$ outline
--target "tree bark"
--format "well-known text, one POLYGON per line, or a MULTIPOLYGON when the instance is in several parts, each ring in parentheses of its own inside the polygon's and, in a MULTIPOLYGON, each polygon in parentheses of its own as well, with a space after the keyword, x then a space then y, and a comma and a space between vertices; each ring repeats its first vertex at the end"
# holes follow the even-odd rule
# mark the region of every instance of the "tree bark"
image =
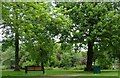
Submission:
POLYGON ((18 30, 16 30, 15 35, 15 71, 19 71, 20 70, 19 65, 19 37, 18 30))
POLYGON ((86 71, 92 71, 92 62, 93 54, 93 50, 94 42, 90 41, 88 43, 88 49, 87 56, 87 60, 86 71))

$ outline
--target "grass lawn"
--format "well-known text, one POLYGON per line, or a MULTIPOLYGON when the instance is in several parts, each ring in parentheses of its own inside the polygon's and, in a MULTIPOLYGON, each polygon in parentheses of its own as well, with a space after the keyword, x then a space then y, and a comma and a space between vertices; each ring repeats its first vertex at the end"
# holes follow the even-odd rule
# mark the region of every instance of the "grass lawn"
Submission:
POLYGON ((9 70, 5 70, 3 71, 2 72, 2 76, 55 76, 64 75, 74 74, 78 74, 81 72, 77 70, 45 70, 46 73, 43 75, 42 72, 43 71, 28 71, 28 72, 26 75, 24 70, 18 71, 9 70))
POLYGON ((118 75, 118 71, 116 70, 102 70, 101 74, 93 74, 93 72, 87 72, 80 70, 48 70, 44 71, 47 73, 43 75, 42 72, 43 71, 28 71, 28 74, 26 74, 25 75, 24 70, 18 71, 8 70, 4 70, 3 69, 2 74, 3 77, 8 76, 25 76, 25 78, 28 76, 30 77, 30 76, 34 77, 35 75, 35 77, 42 76, 43 77, 44 76, 48 77, 46 76, 77 76, 74 78, 84 78, 82 77, 87 78, 91 78, 89 77, 93 78, 97 78, 95 77, 100 78, 104 78, 101 76, 104 76, 106 78, 114 78, 112 77, 116 78, 118 75))

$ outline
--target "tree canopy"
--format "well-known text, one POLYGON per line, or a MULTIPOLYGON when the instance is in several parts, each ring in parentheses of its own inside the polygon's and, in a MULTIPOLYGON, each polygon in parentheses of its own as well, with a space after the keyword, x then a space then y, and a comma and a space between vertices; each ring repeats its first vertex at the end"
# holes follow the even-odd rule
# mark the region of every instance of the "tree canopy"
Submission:
MULTIPOLYGON (((71 34, 65 34, 67 35, 71 35, 70 40, 72 43, 77 44, 80 48, 81 46, 81 44, 86 44, 88 46, 87 59, 87 70, 91 70, 92 68, 92 61, 94 52, 93 47, 94 49, 94 44, 106 43, 106 42, 110 44, 112 41, 110 40, 115 38, 111 36, 115 36, 116 32, 118 32, 119 27, 119 23, 118 23, 120 19, 118 18, 120 17, 119 12, 119 8, 118 3, 82 3, 76 2, 78 3, 71 3, 68 2, 64 3, 58 3, 57 7, 61 7, 65 8, 65 11, 63 11, 64 14, 69 16, 73 21, 73 25, 71 29, 71 34)), ((108 45, 106 44, 105 44, 104 47, 108 45)), ((118 33, 117 36, 115 37, 118 37, 118 33)), ((99 50, 98 47, 97 50, 99 50)))
MULTIPOLYGON (((50 57, 54 52, 54 48, 57 43, 60 43, 62 48, 69 52, 75 50, 76 52, 80 50, 81 46, 83 48, 87 46, 88 51, 87 52, 87 61, 86 70, 91 71, 92 69, 92 62, 99 58, 98 56, 105 52, 110 54, 110 55, 114 54, 114 57, 118 57, 120 49, 119 48, 120 42, 119 44, 120 36, 119 32, 120 30, 120 18, 119 3, 111 2, 107 3, 99 2, 98 3, 94 2, 93 3, 77 2, 71 3, 67 2, 61 3, 57 3, 54 7, 51 3, 39 2, 23 2, 19 3, 19 2, 10 3, 4 2, 2 6, 3 18, 4 22, 3 25, 3 32, 5 35, 3 41, 3 51, 9 47, 6 46, 11 46, 15 47, 15 59, 16 70, 20 69, 19 68, 19 59, 20 61, 19 54, 19 50, 21 50, 20 45, 24 45, 24 48, 22 48, 25 53, 29 52, 32 60, 36 62, 36 64, 43 63, 47 62, 50 58, 50 57)), ((62 55, 68 57, 66 52, 66 54, 62 55)), ((64 57, 63 57, 66 61, 68 59, 64 57)))

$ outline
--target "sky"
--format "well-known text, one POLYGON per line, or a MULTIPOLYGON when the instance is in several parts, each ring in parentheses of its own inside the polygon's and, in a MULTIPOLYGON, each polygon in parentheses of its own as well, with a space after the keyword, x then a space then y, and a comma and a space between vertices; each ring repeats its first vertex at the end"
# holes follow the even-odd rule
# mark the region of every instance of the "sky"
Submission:
MULTIPOLYGON (((2 39, 2 32, 1 25, 0 26, 0 42, 2 39)), ((0 24, 2 23, 1 16, 0 14, 0 24)))
POLYGON ((0 41, 2 41, 2 29, 0 29, 0 41))

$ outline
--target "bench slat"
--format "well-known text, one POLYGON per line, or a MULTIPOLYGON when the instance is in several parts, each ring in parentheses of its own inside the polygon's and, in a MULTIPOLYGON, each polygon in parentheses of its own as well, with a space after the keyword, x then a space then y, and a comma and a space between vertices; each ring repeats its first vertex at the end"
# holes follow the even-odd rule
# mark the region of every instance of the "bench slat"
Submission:
POLYGON ((35 67, 27 67, 27 70, 35 70, 35 67))
POLYGON ((35 70, 42 70, 42 68, 40 67, 35 67, 34 71, 35 70))
POLYGON ((25 72, 27 75, 27 71, 43 71, 42 68, 43 67, 37 66, 25 66, 25 72))

